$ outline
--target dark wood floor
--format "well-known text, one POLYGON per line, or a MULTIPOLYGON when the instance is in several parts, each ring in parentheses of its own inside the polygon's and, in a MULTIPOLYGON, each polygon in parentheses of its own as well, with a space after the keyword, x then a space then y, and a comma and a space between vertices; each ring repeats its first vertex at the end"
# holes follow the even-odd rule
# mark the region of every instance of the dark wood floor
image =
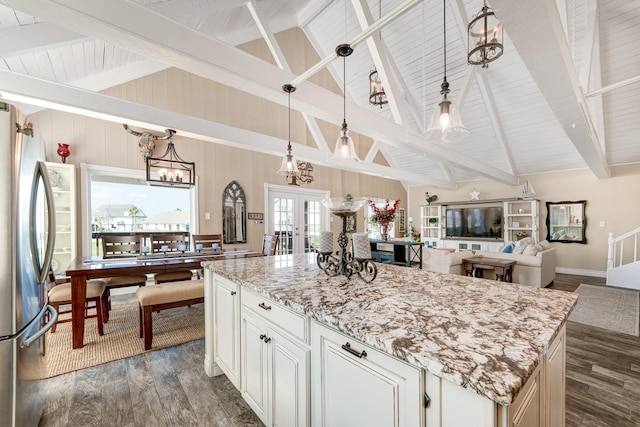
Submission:
MULTIPOLYGON (((566 427, 606 426, 611 427, 640 426, 640 338, 578 323, 568 322, 567 329, 566 414, 566 427)), ((559 274, 550 288, 568 291, 573 291, 582 283, 596 285, 604 285, 605 279, 591 277, 559 274)))
MULTIPOLYGON (((204 340, 199 340, 176 347, 146 353, 142 355, 70 373, 47 380, 45 409, 40 426, 217 426, 234 427, 263 425, 225 376, 209 378, 203 370, 204 340)), ((640 338, 570 322, 567 328, 567 386, 566 415, 567 427, 605 426, 609 427, 640 426, 640 338)), ((594 285, 603 284, 605 279, 559 274, 551 288, 573 292, 582 282, 594 285)))

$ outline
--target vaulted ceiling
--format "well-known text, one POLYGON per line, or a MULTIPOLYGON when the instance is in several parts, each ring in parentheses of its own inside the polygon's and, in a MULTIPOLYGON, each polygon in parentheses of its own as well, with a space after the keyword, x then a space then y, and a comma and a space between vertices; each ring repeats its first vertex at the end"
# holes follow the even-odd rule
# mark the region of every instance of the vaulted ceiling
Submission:
MULTIPOLYGON (((640 163, 640 2, 628 0, 597 1, 593 0, 493 0, 490 4, 504 27, 504 55, 486 68, 467 64, 467 24, 483 5, 480 0, 446 0, 447 78, 469 134, 466 138, 447 142, 426 138, 425 131, 443 79, 443 2, 422 0, 111 0, 104 2, 80 0, 0 0, 0 97, 19 102, 28 113, 44 106, 162 130, 170 117, 178 133, 215 142, 222 137, 215 126, 202 126, 199 120, 103 96, 99 91, 173 66, 286 106, 287 100, 280 87, 286 82, 294 82, 298 88, 292 107, 301 111, 318 148, 293 143, 294 154, 303 161, 398 179, 406 185, 416 184, 455 189, 458 182, 486 178, 515 186, 521 177, 545 172, 589 168, 597 178, 608 178, 611 165, 640 163), (335 57, 335 46, 350 42, 355 48, 346 68, 348 128, 373 140, 371 148, 361 163, 334 163, 328 158, 334 142, 324 140, 316 122, 342 123, 342 96, 310 82, 307 77, 326 66, 339 87, 343 87, 343 62, 335 57), (273 34, 296 27, 301 28, 322 61, 301 75, 294 75, 273 34), (390 102, 381 109, 368 103, 368 74, 374 65, 380 73, 390 102), (237 46, 263 38, 274 60, 266 62, 247 53, 237 46), (384 155, 385 166, 375 160, 384 155)), ((281 156, 285 144, 276 138, 265 138, 260 145, 247 143, 247 132, 239 129, 224 135, 225 142, 281 156)))

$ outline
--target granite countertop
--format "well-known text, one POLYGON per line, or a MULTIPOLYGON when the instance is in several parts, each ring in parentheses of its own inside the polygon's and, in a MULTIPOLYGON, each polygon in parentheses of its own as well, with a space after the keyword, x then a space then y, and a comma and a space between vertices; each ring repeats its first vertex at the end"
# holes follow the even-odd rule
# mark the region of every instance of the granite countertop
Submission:
POLYGON ((202 262, 204 267, 331 327, 409 363, 478 393, 500 404, 509 405, 547 352, 548 346, 560 331, 577 300, 577 295, 566 292, 382 264, 377 264, 378 276, 372 283, 366 283, 356 277, 349 280, 343 276, 329 277, 315 265, 315 255, 309 254, 202 262))

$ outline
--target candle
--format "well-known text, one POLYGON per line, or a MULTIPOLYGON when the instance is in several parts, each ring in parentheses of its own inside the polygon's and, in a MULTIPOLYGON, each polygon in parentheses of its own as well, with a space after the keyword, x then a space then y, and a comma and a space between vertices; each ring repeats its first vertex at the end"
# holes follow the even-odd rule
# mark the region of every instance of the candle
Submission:
POLYGON ((149 253, 149 246, 142 246, 141 251, 144 255, 145 254, 149 253))
POLYGON ((196 244, 196 249, 197 251, 201 251, 203 248, 203 244, 196 244))
POLYGON ((183 251, 182 252, 186 251, 186 245, 182 244, 180 245, 179 246, 179 251, 183 251))
POLYGON ((371 248, 368 235, 367 233, 355 233, 352 238, 354 258, 359 259, 371 259, 371 248))
POLYGON ((414 221, 413 220, 413 217, 409 217, 408 220, 410 222, 414 221))
POLYGON ((161 251, 163 252, 167 252, 169 249, 168 245, 162 245, 161 247, 161 251))
POLYGON ((219 248, 219 244, 217 243, 213 243, 212 245, 212 249, 214 250, 218 250, 219 248))
POLYGON ((322 253, 331 253, 333 248, 333 232, 331 231, 323 231, 320 233, 319 252, 322 253))

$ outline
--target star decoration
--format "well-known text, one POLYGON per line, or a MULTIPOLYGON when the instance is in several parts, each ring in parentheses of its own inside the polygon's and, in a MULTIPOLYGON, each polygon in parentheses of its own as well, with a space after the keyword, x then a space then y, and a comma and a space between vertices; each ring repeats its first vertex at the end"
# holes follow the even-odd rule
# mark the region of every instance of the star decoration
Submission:
POLYGON ((479 196, 481 193, 479 192, 474 188, 472 192, 468 193, 471 198, 470 200, 479 200, 479 196))

